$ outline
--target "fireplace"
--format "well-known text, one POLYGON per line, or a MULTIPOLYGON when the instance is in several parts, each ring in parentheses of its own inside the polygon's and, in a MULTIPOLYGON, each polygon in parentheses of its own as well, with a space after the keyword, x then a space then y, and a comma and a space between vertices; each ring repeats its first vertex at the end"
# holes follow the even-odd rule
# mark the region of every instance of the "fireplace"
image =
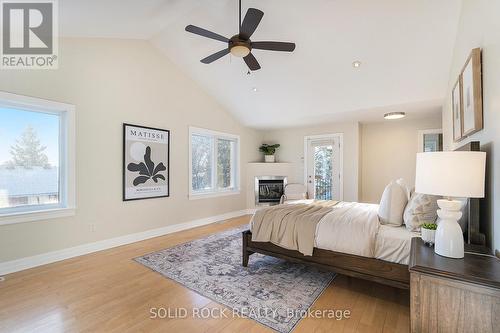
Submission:
POLYGON ((255 178, 255 202, 256 206, 276 205, 280 203, 280 199, 284 192, 284 188, 287 183, 287 177, 283 176, 259 176, 255 178))

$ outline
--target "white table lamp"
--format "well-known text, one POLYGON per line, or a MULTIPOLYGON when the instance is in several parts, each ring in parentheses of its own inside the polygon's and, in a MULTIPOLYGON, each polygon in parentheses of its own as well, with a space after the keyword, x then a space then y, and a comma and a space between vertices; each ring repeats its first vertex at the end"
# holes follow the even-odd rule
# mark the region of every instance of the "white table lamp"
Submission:
POLYGON ((438 225, 435 238, 435 253, 446 257, 464 258, 464 245, 463 232, 458 222, 462 215, 461 208, 462 203, 457 200, 452 200, 451 197, 479 198, 484 197, 486 152, 452 151, 454 152, 430 152, 417 154, 415 192, 419 193, 443 196, 448 198, 437 201, 439 208, 437 214, 441 219, 438 225))

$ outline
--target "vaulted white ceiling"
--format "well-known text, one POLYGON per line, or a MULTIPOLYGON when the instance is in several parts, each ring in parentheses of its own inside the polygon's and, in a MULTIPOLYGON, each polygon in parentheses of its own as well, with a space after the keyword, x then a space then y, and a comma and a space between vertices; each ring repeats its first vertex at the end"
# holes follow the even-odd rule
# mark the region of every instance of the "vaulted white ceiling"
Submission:
POLYGON ((248 69, 241 59, 227 56, 209 65, 201 64, 199 60, 226 47, 224 43, 187 33, 183 28, 190 23, 229 37, 237 33, 238 23, 237 0, 150 0, 146 1, 128 0, 60 0, 61 33, 65 36, 132 38, 148 39, 246 125, 261 128, 292 126, 315 122, 355 120, 364 121, 378 119, 383 112, 400 110, 415 114, 437 111, 444 99, 460 10, 460 0, 243 0, 243 10, 254 6, 266 14, 251 40, 274 40, 296 42, 296 52, 288 53, 253 50, 263 69, 247 74, 248 69), (353 61, 361 61, 361 68, 355 69, 352 65, 353 61))

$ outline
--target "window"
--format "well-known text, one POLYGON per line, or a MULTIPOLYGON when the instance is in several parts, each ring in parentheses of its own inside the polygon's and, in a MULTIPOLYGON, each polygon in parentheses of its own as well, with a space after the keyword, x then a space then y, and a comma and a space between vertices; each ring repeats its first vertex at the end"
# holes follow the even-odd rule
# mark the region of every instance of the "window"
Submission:
POLYGON ((190 198, 201 198, 239 193, 239 136, 212 131, 198 128, 190 127, 190 198))
POLYGON ((6 224, 73 215, 75 206, 74 179, 74 109, 71 105, 0 92, 0 224, 6 224))

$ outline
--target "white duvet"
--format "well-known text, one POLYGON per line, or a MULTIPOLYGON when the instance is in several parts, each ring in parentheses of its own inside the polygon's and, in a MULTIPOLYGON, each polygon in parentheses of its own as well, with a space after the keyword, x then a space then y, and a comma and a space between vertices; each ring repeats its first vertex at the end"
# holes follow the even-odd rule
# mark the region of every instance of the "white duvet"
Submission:
POLYGON ((317 226, 315 240, 315 247, 323 249, 373 258, 375 255, 375 245, 377 233, 380 225, 377 214, 379 205, 353 202, 340 202, 331 210, 333 211, 324 216, 317 226))

